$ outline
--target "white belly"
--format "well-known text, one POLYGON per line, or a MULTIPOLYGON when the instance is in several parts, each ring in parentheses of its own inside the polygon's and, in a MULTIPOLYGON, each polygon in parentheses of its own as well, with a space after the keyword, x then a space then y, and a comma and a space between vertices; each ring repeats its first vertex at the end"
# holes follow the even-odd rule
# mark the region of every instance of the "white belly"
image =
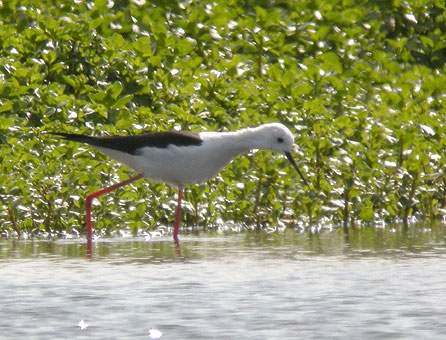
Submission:
POLYGON ((232 159, 241 152, 238 150, 217 150, 210 144, 203 143, 201 146, 187 146, 185 147, 172 145, 166 148, 145 147, 139 150, 139 154, 135 155, 113 150, 101 148, 97 149, 133 169, 144 174, 144 178, 154 181, 161 181, 176 186, 181 187, 204 182, 218 174, 232 159))

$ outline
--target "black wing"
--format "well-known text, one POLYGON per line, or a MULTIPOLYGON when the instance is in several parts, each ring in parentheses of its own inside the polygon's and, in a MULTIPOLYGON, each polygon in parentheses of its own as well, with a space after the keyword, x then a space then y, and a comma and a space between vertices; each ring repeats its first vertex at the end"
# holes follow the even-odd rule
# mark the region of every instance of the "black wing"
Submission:
POLYGON ((80 142, 96 146, 115 150, 131 154, 133 155, 138 154, 138 150, 144 147, 166 148, 170 145, 181 146, 198 146, 202 144, 202 140, 197 133, 177 131, 171 131, 167 132, 162 132, 146 133, 138 135, 124 136, 119 135, 113 136, 104 136, 104 137, 65 133, 51 133, 51 134, 61 136, 70 141, 80 142))

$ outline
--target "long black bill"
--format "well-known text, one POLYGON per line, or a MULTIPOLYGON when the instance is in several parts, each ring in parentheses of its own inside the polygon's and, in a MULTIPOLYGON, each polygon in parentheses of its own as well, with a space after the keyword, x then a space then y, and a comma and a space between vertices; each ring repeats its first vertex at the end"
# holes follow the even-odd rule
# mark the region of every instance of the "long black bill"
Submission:
POLYGON ((291 153, 289 152, 285 152, 285 155, 286 157, 297 171, 300 176, 305 184, 307 187, 308 185, 308 183, 303 175, 299 169, 297 164, 291 155, 291 153))

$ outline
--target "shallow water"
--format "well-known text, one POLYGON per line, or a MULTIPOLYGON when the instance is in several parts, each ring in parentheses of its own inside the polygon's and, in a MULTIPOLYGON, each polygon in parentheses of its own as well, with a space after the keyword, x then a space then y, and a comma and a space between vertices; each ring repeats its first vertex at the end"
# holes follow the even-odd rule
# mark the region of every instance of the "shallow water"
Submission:
POLYGON ((32 241, 0 240, 0 339, 53 339, 65 337, 79 339, 150 339, 149 329, 157 329, 162 332, 162 339, 444 339, 446 332, 446 225, 423 227, 412 227, 407 231, 397 228, 352 230, 347 237, 341 230, 312 234, 287 230, 283 232, 203 233, 181 236, 179 248, 166 236, 145 241, 141 238, 102 239, 94 243, 91 259, 86 258, 85 240, 32 241), (89 325, 82 330, 78 325, 81 320, 89 325))

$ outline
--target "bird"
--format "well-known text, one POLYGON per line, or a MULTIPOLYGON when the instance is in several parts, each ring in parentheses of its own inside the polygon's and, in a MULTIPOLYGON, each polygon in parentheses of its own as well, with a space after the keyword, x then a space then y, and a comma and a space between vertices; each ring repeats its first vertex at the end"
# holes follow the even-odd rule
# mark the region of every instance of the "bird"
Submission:
POLYGON ((136 171, 137 175, 126 180, 86 195, 86 218, 87 240, 91 240, 92 233, 91 214, 91 203, 93 199, 120 187, 142 178, 152 181, 164 182, 178 188, 178 198, 174 221, 173 240, 178 241, 183 191, 186 186, 205 182, 216 175, 238 155, 254 149, 260 149, 273 151, 281 153, 287 158, 307 186, 308 184, 291 154, 291 150, 294 144, 294 136, 286 126, 280 123, 269 123, 254 127, 244 128, 236 131, 222 132, 207 131, 203 132, 176 131, 149 132, 133 135, 94 136, 61 132, 51 132, 51 134, 60 136, 66 140, 88 144, 95 149, 136 171))

